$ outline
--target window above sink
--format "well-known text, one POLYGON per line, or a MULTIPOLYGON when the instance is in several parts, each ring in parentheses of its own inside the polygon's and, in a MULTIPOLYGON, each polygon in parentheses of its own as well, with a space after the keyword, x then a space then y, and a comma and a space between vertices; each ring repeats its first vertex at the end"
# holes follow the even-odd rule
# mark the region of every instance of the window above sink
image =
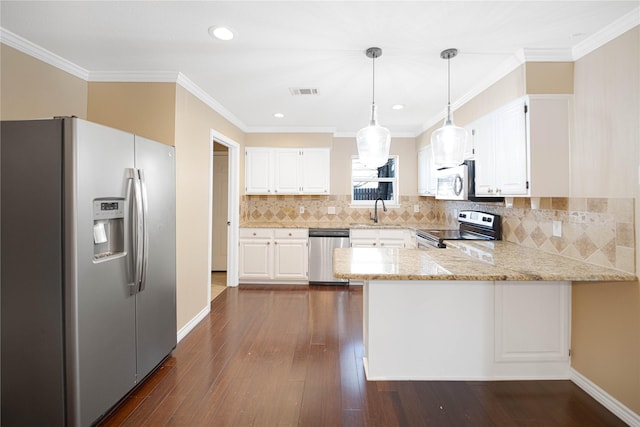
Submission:
POLYGON ((351 195, 352 199, 351 204, 352 207, 372 207, 378 198, 382 198, 388 207, 396 207, 399 205, 398 184, 398 155, 389 156, 388 162, 384 165, 378 168, 367 168, 360 162, 358 156, 352 156, 351 167, 351 195))

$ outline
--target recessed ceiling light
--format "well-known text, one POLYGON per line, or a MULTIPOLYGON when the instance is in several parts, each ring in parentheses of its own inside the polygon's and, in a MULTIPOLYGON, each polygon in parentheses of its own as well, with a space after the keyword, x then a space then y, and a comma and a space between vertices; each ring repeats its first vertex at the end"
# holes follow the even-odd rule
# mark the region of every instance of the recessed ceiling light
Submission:
POLYGON ((278 118, 283 118, 284 116, 284 114, 282 113, 275 113, 274 112, 273 117, 278 118))
POLYGON ((234 35, 232 31, 229 29, 225 27, 217 27, 213 26, 209 28, 209 34, 214 37, 220 40, 227 41, 233 39, 234 35))
POLYGON ((404 106, 403 104, 395 104, 397 105, 393 105, 392 108, 394 110, 401 110, 405 107, 404 106))

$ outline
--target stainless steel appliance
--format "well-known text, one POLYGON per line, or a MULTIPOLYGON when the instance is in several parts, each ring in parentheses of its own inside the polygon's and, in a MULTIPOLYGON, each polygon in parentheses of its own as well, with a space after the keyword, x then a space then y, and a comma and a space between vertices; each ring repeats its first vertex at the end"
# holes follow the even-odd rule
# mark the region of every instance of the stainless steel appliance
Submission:
POLYGON ((437 186, 436 187, 436 199, 447 200, 463 200, 492 202, 499 202, 505 199, 502 197, 475 197, 475 160, 465 160, 463 164, 455 167, 440 169, 436 171, 437 186))
POLYGON ((88 426, 100 418, 156 367, 176 347, 175 240, 175 181, 174 148, 131 134, 75 118, 58 118, 50 120, 6 121, 1 122, 1 320, 2 344, 1 377, 2 425, 88 426))
POLYGON ((350 234, 349 229, 309 229, 309 284, 347 284, 349 279, 344 279, 336 278, 333 274, 333 250, 336 248, 348 248, 350 245, 350 234))
POLYGON ((501 217, 498 215, 475 211, 460 211, 458 214, 459 229, 420 229, 416 231, 416 240, 418 248, 430 248, 435 247, 442 248, 446 247, 446 240, 501 240, 501 217))

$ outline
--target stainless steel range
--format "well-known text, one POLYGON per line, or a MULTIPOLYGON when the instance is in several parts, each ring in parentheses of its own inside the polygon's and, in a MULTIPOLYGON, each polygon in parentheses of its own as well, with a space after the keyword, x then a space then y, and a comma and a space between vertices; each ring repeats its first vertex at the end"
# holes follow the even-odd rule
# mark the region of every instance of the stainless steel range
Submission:
POLYGON ((460 211, 458 215, 459 229, 422 229, 416 230, 416 239, 418 248, 428 248, 433 247, 446 248, 445 240, 501 240, 501 216, 477 211, 460 211))

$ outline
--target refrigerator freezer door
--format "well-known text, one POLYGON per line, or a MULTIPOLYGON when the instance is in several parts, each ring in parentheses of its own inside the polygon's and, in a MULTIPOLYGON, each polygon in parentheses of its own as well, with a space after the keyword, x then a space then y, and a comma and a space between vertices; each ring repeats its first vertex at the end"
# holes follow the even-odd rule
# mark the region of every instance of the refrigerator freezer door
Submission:
POLYGON ((136 295, 137 315, 136 329, 138 342, 137 351, 137 380, 140 381, 171 352, 176 345, 176 278, 175 259, 176 255, 175 204, 175 160, 173 147, 137 136, 135 136, 135 158, 136 166, 144 177, 147 207, 146 227, 148 231, 148 245, 146 253, 146 279, 143 289, 136 295))
POLYGON ((65 183, 67 198, 66 230, 67 234, 67 280, 66 291, 67 297, 68 377, 71 396, 69 403, 70 424, 89 425, 122 398, 135 383, 135 298, 131 290, 130 228, 128 195, 130 183, 128 169, 134 168, 134 135, 78 119, 69 119, 67 133, 73 138, 66 141, 66 161, 74 167, 68 169, 65 183), (98 259, 94 258, 94 200, 100 199, 121 200, 124 204, 124 249, 121 255, 98 259))

